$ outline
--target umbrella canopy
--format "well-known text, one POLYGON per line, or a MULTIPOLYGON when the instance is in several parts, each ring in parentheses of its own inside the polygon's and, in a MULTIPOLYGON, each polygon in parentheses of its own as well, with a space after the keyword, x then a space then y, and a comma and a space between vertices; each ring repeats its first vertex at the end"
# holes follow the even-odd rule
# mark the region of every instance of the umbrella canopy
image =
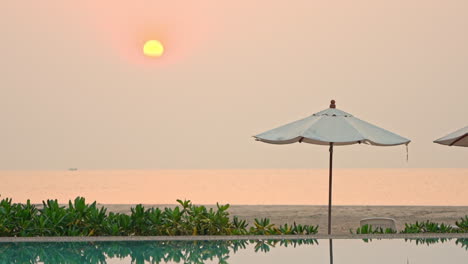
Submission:
POLYGON ((346 112, 336 109, 333 101, 329 108, 321 111, 303 119, 290 123, 254 136, 256 140, 272 144, 288 144, 300 142, 322 145, 329 145, 332 141, 335 146, 340 145, 349 145, 359 143, 364 143, 379 146, 392 146, 404 144, 408 144, 410 140, 361 120, 346 112))
POLYGON ((330 146, 329 183, 329 201, 328 224, 328 233, 331 234, 331 218, 332 166, 333 146, 357 144, 361 143, 379 146, 393 146, 405 144, 409 144, 410 140, 361 120, 346 112, 336 109, 335 101, 332 100, 329 108, 302 119, 279 127, 254 136, 256 140, 272 144, 291 144, 296 142, 330 146))
POLYGON ((468 147, 468 126, 465 127, 447 135, 434 141, 434 143, 451 146, 457 146, 468 147))

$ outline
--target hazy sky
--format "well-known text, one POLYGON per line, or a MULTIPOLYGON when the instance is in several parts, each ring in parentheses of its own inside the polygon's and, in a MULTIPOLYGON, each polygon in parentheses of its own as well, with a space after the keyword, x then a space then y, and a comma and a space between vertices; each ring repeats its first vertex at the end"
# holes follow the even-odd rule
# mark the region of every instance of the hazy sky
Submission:
POLYGON ((296 168, 325 168, 328 164, 328 147, 304 144, 277 146, 253 141, 251 136, 327 108, 331 99, 336 99, 338 108, 410 139, 408 163, 404 146, 380 147, 357 145, 335 148, 336 167, 468 167, 468 149, 432 144, 434 139, 467 125, 468 107, 468 0, 392 0, 319 1, 307 0, 281 1, 263 0, 211 1, 47 1, 4 1, 0 10, 0 169, 65 169, 73 166, 82 169, 165 169, 296 168), (159 39, 165 44, 167 53, 161 59, 146 59, 141 54, 142 45, 146 39, 159 39))

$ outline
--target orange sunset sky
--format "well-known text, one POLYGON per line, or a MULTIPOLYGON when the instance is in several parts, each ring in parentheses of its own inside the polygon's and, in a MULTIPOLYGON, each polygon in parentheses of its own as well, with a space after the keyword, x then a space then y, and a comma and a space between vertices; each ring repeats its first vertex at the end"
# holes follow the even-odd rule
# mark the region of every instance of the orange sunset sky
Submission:
POLYGON ((468 153, 466 149, 432 144, 433 140, 467 125, 468 107, 468 0, 393 0, 322 1, 308 0, 281 1, 251 0, 225 1, 160 1, 154 0, 124 1, 4 1, 0 10, 0 170, 51 170, 75 167, 82 169, 203 169, 326 168, 328 161, 328 147, 300 144, 277 146, 255 142, 251 136, 328 108, 330 99, 336 99, 338 108, 357 117, 411 139, 407 163, 405 147, 378 147, 357 145, 336 148, 334 165, 339 168, 467 168, 468 153), (150 38, 164 42, 165 54, 159 58, 143 57, 142 44, 150 38))

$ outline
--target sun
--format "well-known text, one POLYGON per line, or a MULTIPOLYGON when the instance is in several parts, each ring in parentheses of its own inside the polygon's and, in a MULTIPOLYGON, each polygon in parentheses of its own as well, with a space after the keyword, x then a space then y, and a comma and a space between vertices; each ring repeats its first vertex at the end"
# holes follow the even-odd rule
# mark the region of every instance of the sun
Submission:
POLYGON ((149 57, 159 57, 163 55, 164 51, 164 47, 162 43, 160 41, 156 40, 149 40, 144 44, 143 49, 143 54, 149 57))

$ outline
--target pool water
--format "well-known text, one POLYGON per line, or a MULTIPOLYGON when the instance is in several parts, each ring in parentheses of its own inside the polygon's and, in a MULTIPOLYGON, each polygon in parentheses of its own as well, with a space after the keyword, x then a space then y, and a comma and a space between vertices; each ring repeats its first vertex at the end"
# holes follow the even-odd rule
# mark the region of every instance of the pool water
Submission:
POLYGON ((108 263, 183 263, 187 264, 210 263, 232 264, 237 263, 247 264, 260 263, 307 263, 366 264, 375 263, 386 264, 448 263, 452 264, 463 263, 468 263, 468 239, 437 239, 402 239, 362 240, 358 239, 280 240, 256 240, 216 241, 148 241, 116 242, 95 242, 5 243, 0 243, 0 263, 89 263, 101 264, 108 263))

